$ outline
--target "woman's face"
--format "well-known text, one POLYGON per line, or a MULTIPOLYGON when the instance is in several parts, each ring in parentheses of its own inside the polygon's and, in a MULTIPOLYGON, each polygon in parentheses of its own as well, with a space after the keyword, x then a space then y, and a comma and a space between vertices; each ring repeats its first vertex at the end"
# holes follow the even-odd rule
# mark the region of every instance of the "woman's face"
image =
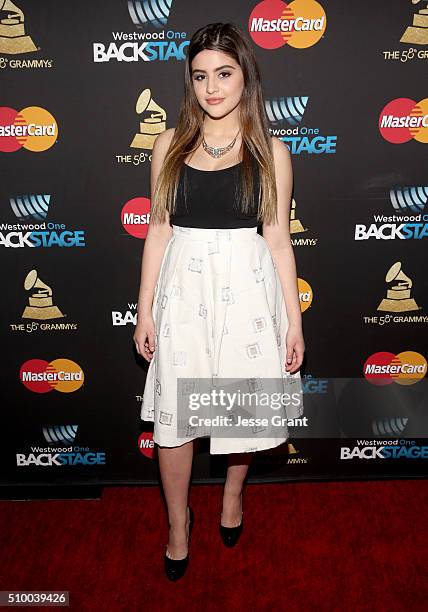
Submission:
POLYGON ((240 66, 232 57, 222 52, 205 49, 197 54, 194 58, 191 65, 191 77, 194 88, 195 94, 201 107, 210 115, 215 118, 220 118, 232 111, 238 105, 240 101, 244 86, 244 77, 240 66), (215 104, 209 102, 209 98, 218 98, 222 100, 215 104))

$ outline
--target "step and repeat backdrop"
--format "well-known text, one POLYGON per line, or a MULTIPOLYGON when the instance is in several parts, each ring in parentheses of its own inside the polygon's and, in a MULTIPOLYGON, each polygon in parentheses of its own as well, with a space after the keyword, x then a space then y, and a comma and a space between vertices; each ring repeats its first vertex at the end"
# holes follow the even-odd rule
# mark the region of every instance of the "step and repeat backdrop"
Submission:
MULTIPOLYGON (((151 423, 139 420, 148 364, 136 353, 133 344, 141 261, 150 215, 150 167, 153 145, 160 132, 175 126, 183 90, 185 57, 192 32, 209 22, 234 22, 248 35, 260 65, 265 103, 272 133, 286 143, 292 154, 294 181, 290 229, 295 252, 306 349, 302 371, 306 421, 291 427, 289 443, 255 455, 249 476, 253 482, 380 477, 425 477, 428 473, 427 363, 428 279, 426 268, 428 225, 428 5, 427 1, 358 2, 296 0, 287 4, 278 0, 228 2, 126 1, 0 0, 0 240, 4 299, 2 323, 3 381, 1 464, 3 485, 157 483, 159 474, 151 423)), ((224 477, 226 456, 211 456, 207 437, 195 444, 194 482, 218 481, 224 477)))

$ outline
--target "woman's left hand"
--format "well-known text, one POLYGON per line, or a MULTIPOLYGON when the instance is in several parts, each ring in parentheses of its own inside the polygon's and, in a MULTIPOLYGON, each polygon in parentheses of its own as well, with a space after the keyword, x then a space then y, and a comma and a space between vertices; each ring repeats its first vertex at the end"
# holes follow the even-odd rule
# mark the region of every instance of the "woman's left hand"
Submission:
POLYGON ((285 369, 291 374, 298 370, 302 363, 305 350, 305 345, 301 326, 295 327, 290 325, 287 331, 286 338, 286 358, 285 369))

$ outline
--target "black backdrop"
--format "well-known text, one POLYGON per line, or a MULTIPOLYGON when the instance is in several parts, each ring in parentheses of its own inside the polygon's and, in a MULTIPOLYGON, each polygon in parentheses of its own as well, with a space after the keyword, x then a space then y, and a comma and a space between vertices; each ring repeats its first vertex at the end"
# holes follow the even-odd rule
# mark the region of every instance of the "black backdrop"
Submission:
MULTIPOLYGON (((386 104, 398 115, 409 98, 415 105, 410 114, 427 115, 428 18, 423 6, 395 0, 389 3, 291 2, 288 8, 292 13, 326 17, 317 41, 309 43, 301 31, 272 49, 270 42, 280 35, 250 33, 250 13, 280 16, 286 5, 281 2, 165 2, 71 2, 17 0, 21 15, 3 6, 0 42, 1 242, 3 258, 3 371, 2 484, 151 483, 158 477, 149 424, 140 422, 140 406, 147 366, 136 354, 132 343, 143 245, 149 208, 151 147, 156 133, 174 126, 183 89, 183 60, 191 33, 208 22, 232 21, 250 35, 259 62, 272 133, 287 142, 293 152, 295 217, 292 234, 301 292, 306 353, 302 379, 345 379, 349 396, 341 405, 320 403, 310 415, 323 435, 297 437, 276 450, 256 454, 250 478, 265 481, 298 479, 426 476, 427 449, 425 445, 427 280, 424 264, 426 208, 428 194, 427 157, 428 126, 401 138, 404 129, 379 130, 379 122, 386 104), (402 196, 402 214, 417 222, 418 237, 355 240, 356 226, 383 225, 376 217, 396 215, 392 193, 402 196), (387 362, 419 364, 419 373, 412 381, 391 377, 388 385, 374 386, 365 369, 366 360, 376 364, 387 362), (46 110, 57 122, 53 139, 34 136, 28 140, 4 135, 9 124, 47 123, 46 110), (378 305, 397 280, 385 282, 387 271, 398 261, 400 288, 416 301, 413 311, 405 299, 390 300, 390 311, 378 311, 378 305), (51 384, 23 379, 61 369, 77 372, 77 383, 51 384), (24 225, 45 223, 44 240, 55 239, 48 223, 58 224, 59 243, 39 247, 24 225), (164 42, 143 48, 141 40, 161 36, 164 42), (148 108, 136 109, 137 99, 146 90, 148 108), (134 146, 130 146, 137 133, 147 134, 134 146), (61 238, 65 240, 72 236, 78 243, 66 246, 61 238), (378 445, 388 446, 389 451, 371 452, 378 445), (369 387, 377 393, 366 402, 369 387), (139 41, 124 41, 134 33, 139 41)), ((201 440, 194 462, 194 481, 207 482, 223 477, 224 457, 209 457, 207 440, 201 440)))

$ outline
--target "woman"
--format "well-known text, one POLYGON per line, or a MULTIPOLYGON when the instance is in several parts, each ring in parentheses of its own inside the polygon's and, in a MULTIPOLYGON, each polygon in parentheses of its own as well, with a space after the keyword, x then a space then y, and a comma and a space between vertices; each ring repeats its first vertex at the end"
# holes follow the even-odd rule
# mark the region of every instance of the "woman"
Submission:
MULTIPOLYGON (((149 362, 140 418, 154 422, 154 441, 158 446, 159 466, 168 509, 169 539, 164 557, 166 576, 175 581, 184 574, 188 563, 189 538, 193 522, 193 511, 188 505, 188 492, 193 456, 193 440, 204 435, 210 435, 210 453, 228 454, 228 467, 220 519, 220 532, 225 545, 234 546, 241 532, 243 524, 242 492, 252 453, 284 443, 288 437, 286 424, 263 438, 264 427, 230 433, 230 428, 215 436, 213 428, 181 427, 178 403, 178 383, 184 380, 192 388, 192 382, 211 380, 214 387, 220 376, 254 382, 276 376, 281 380, 300 380, 299 368, 303 360, 304 344, 294 256, 289 233, 289 215, 292 186, 292 166, 287 145, 269 135, 268 122, 264 106, 259 71, 250 44, 240 29, 232 24, 214 23, 199 29, 191 39, 185 66, 185 89, 176 129, 166 129, 154 142, 151 166, 152 209, 142 262, 137 324, 134 337, 137 352, 149 362), (263 236, 257 233, 257 224, 262 224, 263 236)), ((287 411, 288 416, 302 414, 302 405, 287 411)))

